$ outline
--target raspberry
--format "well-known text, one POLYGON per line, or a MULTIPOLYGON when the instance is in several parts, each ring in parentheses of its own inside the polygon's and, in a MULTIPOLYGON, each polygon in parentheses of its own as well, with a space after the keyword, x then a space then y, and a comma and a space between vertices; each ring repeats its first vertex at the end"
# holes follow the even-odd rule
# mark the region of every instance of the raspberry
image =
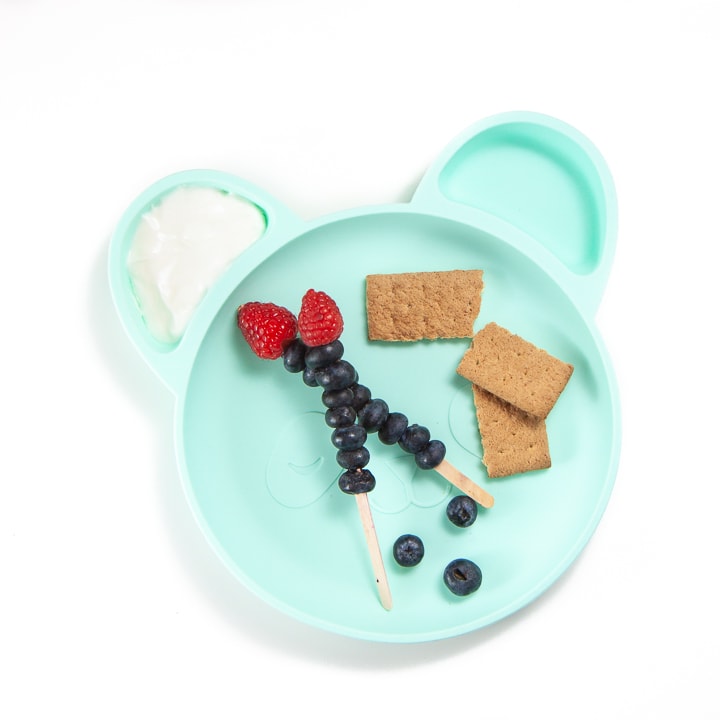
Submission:
POLYGON ((315 347, 331 343, 339 338, 343 329, 343 319, 338 307, 333 299, 323 292, 311 289, 306 292, 302 300, 301 307, 298 317, 298 327, 302 341, 309 347, 315 347))
POLYGON ((253 301, 241 305, 237 311, 237 324, 253 352, 262 359, 277 359, 297 335, 297 321, 294 315, 286 308, 270 303, 262 303, 253 301))

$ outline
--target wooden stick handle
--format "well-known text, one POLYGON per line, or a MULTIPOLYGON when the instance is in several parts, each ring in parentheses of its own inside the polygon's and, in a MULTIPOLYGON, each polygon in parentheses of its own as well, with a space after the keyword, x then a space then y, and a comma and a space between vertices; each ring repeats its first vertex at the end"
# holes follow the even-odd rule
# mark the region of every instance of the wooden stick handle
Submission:
POLYGON ((494 497, 487 492, 462 473, 444 458, 439 465, 434 468, 447 480, 465 494, 473 499, 485 508, 491 508, 494 504, 494 497))
POLYGON ((367 495, 367 493, 357 493, 355 496, 372 564, 373 570, 375 574, 378 592, 382 606, 387 610, 392 609, 392 599, 382 557, 367 495))

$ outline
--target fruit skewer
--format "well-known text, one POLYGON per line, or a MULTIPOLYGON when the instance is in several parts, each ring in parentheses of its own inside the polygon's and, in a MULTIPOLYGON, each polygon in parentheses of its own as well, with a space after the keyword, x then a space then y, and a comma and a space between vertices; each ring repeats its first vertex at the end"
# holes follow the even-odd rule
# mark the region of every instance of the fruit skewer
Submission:
POLYGON ((286 370, 293 373, 302 372, 303 382, 310 387, 323 387, 322 401, 326 408, 325 419, 327 425, 333 429, 331 440, 337 451, 336 458, 339 465, 346 470, 338 478, 339 488, 347 494, 354 495, 369 554, 382 607, 387 610, 392 609, 392 597, 367 493, 374 489, 376 482, 374 475, 367 468, 371 455, 365 446, 368 432, 365 426, 357 423, 359 410, 371 397, 368 389, 358 385, 358 373, 351 364, 342 359, 344 348, 339 338, 343 328, 342 318, 336 305, 329 297, 309 291, 304 298, 298 322, 301 337, 293 339, 283 352, 283 363, 286 370), (309 314, 317 317, 317 322, 308 321, 309 314))
MULTIPOLYGON (((315 378, 315 370, 319 371, 342 356, 344 346, 337 339, 343 330, 342 318, 336 307, 333 318, 325 317, 322 329, 315 328, 315 337, 320 332, 323 339, 337 340, 333 347, 327 343, 318 346, 306 345, 297 335, 299 322, 288 309, 270 303, 251 302, 240 306, 237 311, 237 324, 253 352, 262 359, 276 359, 283 357, 284 367, 291 372, 302 372, 307 385, 318 386, 319 382, 315 378)), ((367 433, 365 429, 355 424, 356 412, 346 403, 354 397, 346 387, 345 400, 323 393, 323 402, 327 405, 326 423, 334 429, 332 441, 338 449, 337 460, 347 471, 341 475, 338 483, 343 492, 354 495, 374 574, 381 604, 386 611, 392 609, 392 598, 367 493, 375 488, 375 479, 371 472, 363 467, 369 460, 369 452, 363 446, 367 433)), ((356 380, 358 376, 352 368, 352 375, 345 385, 356 380)))

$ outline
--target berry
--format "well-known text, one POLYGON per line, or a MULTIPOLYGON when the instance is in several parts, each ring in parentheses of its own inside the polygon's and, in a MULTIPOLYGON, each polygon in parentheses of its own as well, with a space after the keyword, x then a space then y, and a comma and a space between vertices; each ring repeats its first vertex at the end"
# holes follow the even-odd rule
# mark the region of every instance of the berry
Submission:
POLYGON ((297 335, 298 327, 296 318, 288 309, 271 303, 262 303, 252 301, 239 306, 237 313, 237 324, 252 351, 259 357, 263 359, 276 359, 280 357, 285 349, 297 335))
POLYGON ((358 411, 358 422, 369 432, 377 432, 386 420, 389 413, 388 405, 383 400, 375 398, 369 401, 358 411))
POLYGON ((414 454, 419 452, 427 446, 430 440, 430 433, 427 428, 416 424, 408 426, 398 442, 401 448, 407 452, 414 454))
POLYGON ((350 406, 341 406, 334 408, 328 409, 325 414, 325 422, 329 427, 336 428, 349 426, 355 423, 356 417, 356 411, 350 406))
POLYGON ((298 317, 298 327, 302 341, 310 347, 314 347, 331 343, 339 338, 343 329, 343 319, 338 307, 333 299, 324 292, 311 289, 306 292, 302 300, 301 307, 298 317))
POLYGON ((372 473, 365 468, 357 470, 348 470, 339 477, 338 484, 341 490, 348 494, 358 494, 370 492, 374 489, 376 482, 372 473))
POLYGON ((349 387, 353 390, 354 398, 352 404, 353 408, 357 411, 361 409, 371 398, 371 391, 366 386, 355 383, 349 387))
POLYGON ((328 408, 333 408, 345 405, 351 405, 354 396, 352 390, 349 388, 344 388, 337 390, 327 390, 323 391, 321 399, 323 404, 328 408))
POLYGON ((446 508, 446 513, 448 518, 454 525, 464 528, 468 527, 474 523, 478 515, 477 504, 472 498, 464 495, 452 497, 446 508))
POLYGON ((466 596, 474 592, 480 587, 482 580, 482 574, 480 568, 472 561, 464 558, 460 558, 450 562, 446 567, 443 574, 443 580, 450 591, 456 595, 461 596, 466 596))
POLYGON ((302 379, 305 384, 310 387, 317 387, 318 383, 315 377, 315 371, 311 369, 306 367, 303 371, 302 379))
POLYGON ((306 346, 299 338, 296 338, 288 344, 283 353, 283 363, 285 368, 288 372, 295 373, 303 371, 306 366, 305 358, 306 346))
POLYGON ((424 556, 424 545, 422 541, 418 536, 411 534, 404 534, 397 538, 393 546, 393 557, 400 566, 405 567, 412 567, 418 565, 424 556))
POLYGON ((347 388, 355 382, 357 378, 357 373, 354 367, 350 363, 345 360, 339 360, 327 366, 314 369, 314 376, 317 384, 327 390, 339 390, 347 388))
POLYGON ((339 450, 336 455, 336 462, 342 467, 349 470, 356 470, 365 467, 368 463, 370 459, 370 454, 366 447, 362 447, 355 449, 339 450))
POLYGON ((395 444, 400 438, 405 431, 408 425, 408 419, 403 413, 393 412, 388 414, 387 418, 378 431, 378 437, 381 442, 387 445, 395 444))
POLYGON ((340 359, 343 355, 344 351, 344 347, 340 340, 335 340, 334 342, 309 348, 306 353, 305 362, 307 366, 314 369, 326 366, 340 359))
POLYGON ((425 470, 437 467, 444 458, 446 452, 446 448, 443 442, 434 438, 422 449, 415 454, 415 461, 419 468, 425 470))
POLYGON ((331 441, 334 446, 340 450, 355 450, 361 448, 365 443, 367 439, 367 432, 362 426, 355 424, 337 428, 332 432, 331 441))

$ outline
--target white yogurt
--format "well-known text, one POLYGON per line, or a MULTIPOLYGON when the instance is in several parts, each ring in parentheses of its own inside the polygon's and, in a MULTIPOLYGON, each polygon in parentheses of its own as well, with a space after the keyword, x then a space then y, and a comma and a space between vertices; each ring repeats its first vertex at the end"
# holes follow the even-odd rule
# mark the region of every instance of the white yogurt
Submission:
POLYGON ((242 198, 211 188, 186 186, 172 191, 142 217, 128 253, 128 268, 140 310, 151 334, 162 342, 173 343, 182 337, 196 308, 211 286, 238 255, 262 235, 266 227, 265 215, 254 204, 242 198))

